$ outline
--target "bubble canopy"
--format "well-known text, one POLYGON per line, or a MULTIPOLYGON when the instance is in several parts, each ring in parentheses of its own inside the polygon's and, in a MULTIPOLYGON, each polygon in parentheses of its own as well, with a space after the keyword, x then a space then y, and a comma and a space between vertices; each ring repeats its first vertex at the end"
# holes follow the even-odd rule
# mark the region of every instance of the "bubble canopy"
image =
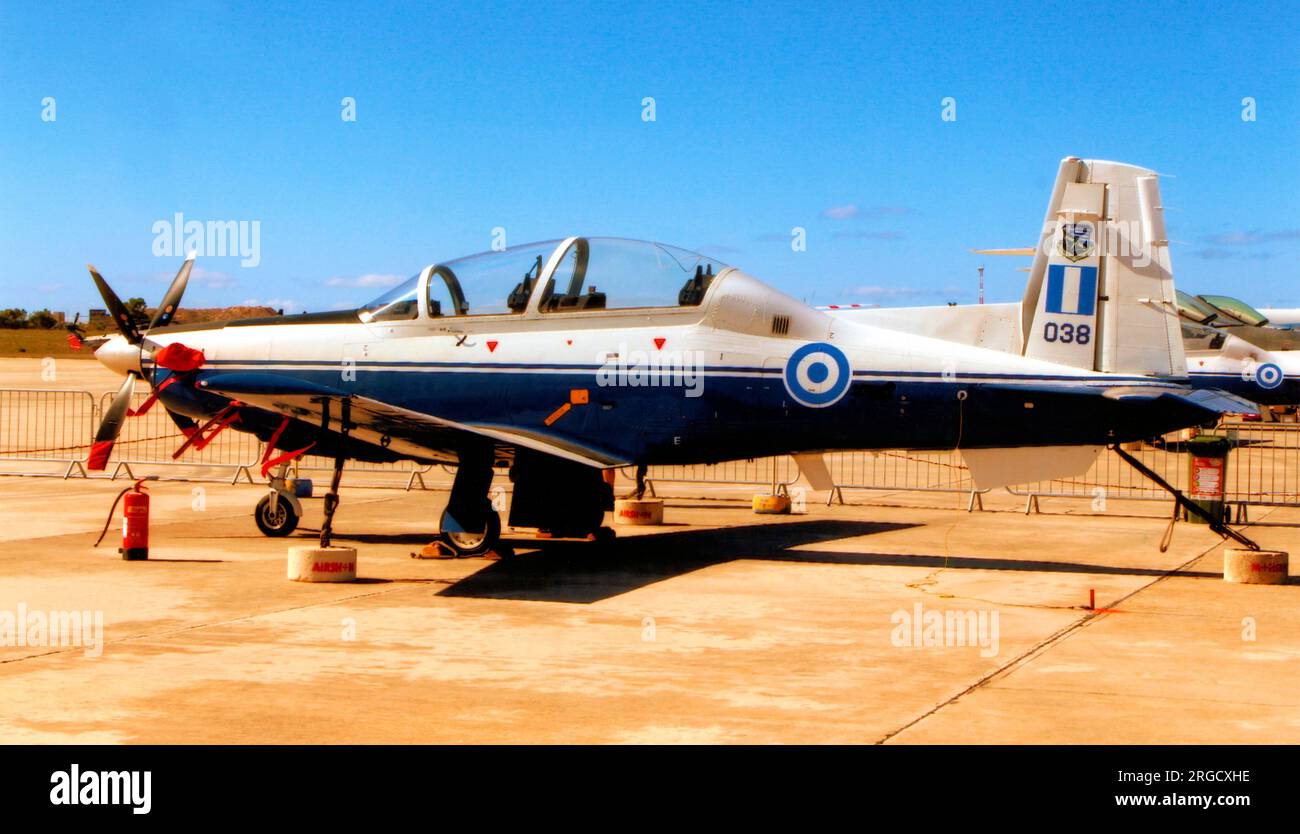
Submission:
POLYGON ((527 244, 435 264, 357 310, 363 322, 417 319, 420 315, 420 295, 426 293, 425 313, 431 317, 522 314, 530 309, 530 300, 537 294, 537 310, 546 315, 588 310, 698 306, 711 281, 729 266, 702 254, 660 243, 620 238, 579 238, 527 244))

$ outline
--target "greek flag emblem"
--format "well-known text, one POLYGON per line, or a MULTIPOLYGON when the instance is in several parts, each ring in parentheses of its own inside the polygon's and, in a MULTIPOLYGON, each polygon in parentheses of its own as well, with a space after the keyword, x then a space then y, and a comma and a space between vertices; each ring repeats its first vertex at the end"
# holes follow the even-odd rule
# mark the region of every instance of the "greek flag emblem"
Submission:
POLYGON ((1089 316, 1094 316, 1097 296, 1097 285, 1098 271, 1097 267, 1054 264, 1048 266, 1045 309, 1047 313, 1089 316))

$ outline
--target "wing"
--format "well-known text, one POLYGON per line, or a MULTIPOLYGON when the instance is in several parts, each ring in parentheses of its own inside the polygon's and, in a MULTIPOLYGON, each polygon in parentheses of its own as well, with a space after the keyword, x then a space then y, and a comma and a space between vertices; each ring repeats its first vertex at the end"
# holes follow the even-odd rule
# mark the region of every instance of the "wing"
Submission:
POLYGON ((492 440, 503 449, 525 448, 594 467, 605 468, 625 465, 629 462, 605 452, 546 432, 498 423, 459 422, 412 410, 292 377, 262 373, 225 373, 207 377, 198 383, 200 388, 255 407, 318 425, 328 424, 335 431, 344 400, 349 403, 352 437, 410 457, 455 460, 466 436, 476 436, 492 440))

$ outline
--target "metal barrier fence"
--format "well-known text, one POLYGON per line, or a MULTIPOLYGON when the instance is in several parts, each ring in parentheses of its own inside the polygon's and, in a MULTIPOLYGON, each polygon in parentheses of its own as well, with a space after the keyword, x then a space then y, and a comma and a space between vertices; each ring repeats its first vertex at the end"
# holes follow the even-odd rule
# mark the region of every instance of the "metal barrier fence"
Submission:
POLYGON ((958 493, 969 494, 968 510, 982 505, 982 496, 990 491, 976 489, 965 463, 957 451, 925 452, 898 450, 886 450, 877 452, 844 452, 825 455, 835 488, 828 498, 828 503, 837 499, 843 504, 842 490, 846 489, 958 493))
MULTIPOLYGON (((409 491, 418 483, 421 489, 427 489, 428 485, 424 476, 434 471, 434 466, 419 464, 413 461, 400 461, 392 463, 377 463, 357 461, 348 461, 347 470, 353 473, 382 474, 392 474, 405 478, 405 488, 409 491)), ((294 473, 332 473, 334 465, 333 459, 314 455, 305 455, 294 463, 294 473)))
MULTIPOLYGON (((85 467, 97 425, 116 392, 106 392, 97 397, 89 391, 64 389, 0 389, 0 474, 34 476, 89 477, 85 467), (32 470, 30 464, 59 464, 58 472, 32 470)), ((179 461, 171 456, 186 438, 159 404, 126 420, 115 445, 107 478, 136 477, 136 470, 165 471, 178 480, 258 481, 263 445, 253 434, 224 430, 202 449, 190 448, 179 461)), ((431 468, 406 461, 386 464, 351 462, 348 471, 369 474, 392 474, 408 489, 426 485, 423 477, 431 468)), ((333 460, 306 456, 298 462, 297 471, 306 473, 332 470, 333 460)), ((138 409, 148 397, 147 391, 136 391, 131 408, 138 409)))
POLYGON ((1227 477, 1227 501, 1240 504, 1286 506, 1300 504, 1300 431, 1295 424, 1272 424, 1245 423, 1241 424, 1226 424, 1219 429, 1234 442, 1234 449, 1229 458, 1227 477))
MULTIPOLYGON (((1233 445, 1225 475, 1225 502, 1236 505, 1285 506, 1300 505, 1300 426, 1293 424, 1274 424, 1226 421, 1208 433, 1226 437, 1233 445)), ((1169 500, 1169 494, 1107 450, 1097 460, 1089 471, 1079 478, 1054 480, 1008 488, 1008 492, 1026 498, 1026 511, 1036 508, 1039 497, 1099 499, 1169 500)), ((1130 453, 1165 480, 1181 490, 1186 490, 1188 479, 1188 459, 1179 434, 1167 436, 1159 444, 1140 444, 1140 448, 1130 448, 1130 453)))
MULTIPOLYGON (((652 492, 654 483, 710 483, 717 484, 767 486, 775 490, 789 487, 798 479, 799 471, 793 460, 787 456, 732 461, 716 464, 658 466, 648 467, 646 481, 652 492)), ((633 470, 629 467, 621 471, 626 475, 633 470)))
MULTIPOLYGON (((96 426, 114 395, 66 389, 0 389, 0 464, 58 463, 61 473, 18 471, 8 466, 1 474, 82 476, 96 426)), ((171 455, 185 438, 160 405, 147 412, 127 420, 114 450, 112 479, 123 473, 134 476, 133 467, 187 467, 178 479, 256 480, 264 445, 250 434, 225 430, 204 449, 189 449, 180 462, 171 455)), ((1300 506, 1300 424, 1224 422, 1214 432, 1234 442, 1226 474, 1226 501, 1237 505, 1240 518, 1246 505, 1300 506)), ((988 490, 976 490, 959 452, 917 452, 890 450, 831 453, 825 456, 835 487, 828 500, 842 499, 842 490, 943 492, 969 494, 972 510, 988 490)), ((1018 486, 1007 491, 1026 499, 1026 512, 1036 507, 1039 498, 1170 500, 1167 493, 1110 452, 1105 450, 1084 476, 1018 486)), ((800 477, 798 467, 789 455, 705 465, 651 466, 647 474, 647 484, 684 483, 763 487, 788 491, 800 477)), ((1186 488, 1188 457, 1177 434, 1130 450, 1148 467, 1177 488, 1186 488)), ((384 464, 349 462, 349 472, 397 475, 409 490, 417 484, 423 488, 430 473, 442 483, 454 473, 454 467, 429 467, 407 461, 384 464)), ((297 473, 330 472, 333 459, 309 455, 296 462, 297 473)), ((139 408, 147 395, 137 391, 133 405, 139 408)), ((620 470, 621 477, 632 481, 634 469, 620 470)))
POLYGON ((64 478, 83 465, 88 454, 98 418, 95 399, 90 392, 62 389, 27 390, 23 389, 0 389, 0 461, 64 464, 64 478))
MULTIPOLYGON (((254 482, 252 471, 261 459, 262 445, 253 435, 236 431, 223 431, 202 449, 189 448, 181 460, 173 460, 172 455, 186 438, 159 403, 148 411, 128 419, 124 423, 113 452, 111 477, 115 478, 123 472, 134 477, 133 467, 170 467, 179 466, 229 470, 231 483, 244 476, 250 484, 254 482)), ((105 393, 99 400, 99 413, 103 414, 111 403, 114 393, 105 393)), ((132 409, 138 409, 149 395, 137 390, 133 396, 132 409)))
MULTIPOLYGON (((1037 507, 1037 498, 1044 497, 1089 499, 1170 500, 1169 493, 1139 473, 1110 450, 1105 450, 1097 458, 1088 472, 1077 478, 1059 479, 1020 485, 1006 488, 1012 494, 1026 498, 1026 511, 1037 507)), ((1166 440, 1161 445, 1129 444, 1126 450, 1167 482, 1181 489, 1185 489, 1187 480, 1186 452, 1174 441, 1166 440)))
MULTIPOLYGON (((842 491, 847 489, 959 493, 970 495, 969 508, 982 507, 982 496, 990 490, 976 490, 960 455, 954 451, 922 452, 887 450, 828 453, 824 456, 835 486, 826 500, 828 504, 837 500, 843 504, 842 491)), ((800 477, 798 466, 790 455, 706 465, 649 466, 646 481, 652 492, 654 483, 691 483, 733 486, 764 486, 776 491, 789 491, 800 477)), ((633 469, 629 467, 619 472, 631 481, 633 469)))

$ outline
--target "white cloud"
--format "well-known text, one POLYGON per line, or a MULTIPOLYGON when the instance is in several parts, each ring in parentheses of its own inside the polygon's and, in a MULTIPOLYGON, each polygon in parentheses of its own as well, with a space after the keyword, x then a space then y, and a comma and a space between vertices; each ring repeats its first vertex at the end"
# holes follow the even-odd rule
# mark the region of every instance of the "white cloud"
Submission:
POLYGON ((274 309, 281 309, 288 313, 299 311, 303 308, 294 299, 286 299, 270 298, 264 299, 250 298, 241 302, 241 306, 247 306, 251 307, 264 306, 274 309))
MULTIPOLYGON (((212 289, 227 289, 238 285, 238 280, 223 272, 209 270, 197 265, 192 268, 189 281, 189 286, 200 286, 212 289)), ((157 282, 169 284, 174 280, 176 273, 154 273, 153 278, 157 282)))
POLYGON ((855 204, 844 204, 846 205, 833 206, 826 209, 821 212, 822 217, 838 220, 850 219, 857 216, 859 212, 859 207, 855 204))
POLYGON ((855 288, 849 291, 850 296, 884 300, 891 300, 929 296, 937 296, 945 294, 945 291, 907 287, 892 287, 876 285, 868 285, 855 288))
POLYGON ((341 276, 329 278, 325 283, 328 287, 385 288, 395 286, 404 280, 404 276, 387 274, 366 274, 358 276, 341 276))
POLYGON ((856 218, 877 218, 907 215, 912 213, 912 209, 906 206, 892 205, 875 206, 867 209, 862 209, 858 205, 850 203, 826 208, 821 212, 821 216, 827 218, 835 220, 844 220, 856 218))
POLYGON ((877 231, 861 230, 855 231, 840 231, 834 232, 832 236, 836 238, 847 239, 897 240, 901 240, 904 236, 901 232, 890 230, 877 231))
POLYGON ((1218 234, 1205 238, 1206 242, 1219 246, 1234 246, 1253 245, 1273 241, 1284 241, 1300 239, 1300 229, 1281 229, 1267 232, 1256 229, 1257 230, 1236 230, 1218 234))

